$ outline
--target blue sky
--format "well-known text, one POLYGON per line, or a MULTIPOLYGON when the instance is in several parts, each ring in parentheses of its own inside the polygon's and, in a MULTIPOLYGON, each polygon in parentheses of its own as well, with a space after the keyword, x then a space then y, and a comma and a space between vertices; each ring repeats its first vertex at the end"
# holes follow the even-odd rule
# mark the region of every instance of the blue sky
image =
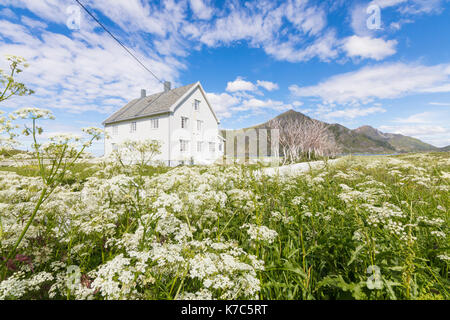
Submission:
MULTIPOLYGON (((97 17, 161 79, 171 81, 173 87, 200 81, 221 121, 222 128, 241 128, 263 122, 291 108, 330 123, 340 123, 352 129, 367 124, 386 132, 400 133, 416 137, 437 146, 450 145, 450 2, 445 0, 301 1, 211 1, 207 0, 157 1, 131 0, 123 1, 81 0, 97 17)), ((24 105, 52 109, 57 119, 46 123, 47 134, 65 132, 79 132, 83 126, 101 126, 102 121, 128 101, 139 96, 141 87, 149 93, 162 91, 162 85, 133 59, 71 0, 2 0, 0 7, 0 56, 11 54, 24 56, 31 65, 19 78, 37 92, 32 96, 15 98, 3 103, 1 110, 11 111, 24 105)), ((96 154, 102 154, 102 143, 98 143, 91 151, 96 154)), ((5 68, 5 59, 0 59, 0 68, 5 68)))

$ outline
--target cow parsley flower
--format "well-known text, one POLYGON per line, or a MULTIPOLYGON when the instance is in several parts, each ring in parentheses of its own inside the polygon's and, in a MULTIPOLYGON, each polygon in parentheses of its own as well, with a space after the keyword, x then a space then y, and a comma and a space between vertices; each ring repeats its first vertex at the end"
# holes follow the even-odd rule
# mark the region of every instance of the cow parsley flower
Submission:
POLYGON ((272 230, 265 226, 259 226, 252 224, 245 224, 240 228, 245 228, 247 229, 247 233, 250 237, 251 240, 267 242, 267 243, 271 244, 278 235, 278 233, 274 230, 272 230))

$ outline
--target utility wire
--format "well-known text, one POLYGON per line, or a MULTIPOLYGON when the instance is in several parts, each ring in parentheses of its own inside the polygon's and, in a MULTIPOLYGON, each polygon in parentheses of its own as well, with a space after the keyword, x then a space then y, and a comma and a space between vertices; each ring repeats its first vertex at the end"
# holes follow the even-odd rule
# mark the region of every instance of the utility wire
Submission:
MULTIPOLYGON (((165 83, 159 78, 147 67, 129 50, 126 46, 109 31, 93 14, 78 0, 74 0, 86 11, 86 13, 94 19, 111 37, 124 49, 132 56, 135 60, 157 80, 164 85, 165 83)), ((169 91, 173 93, 177 96, 181 97, 177 94, 172 90, 169 91)))

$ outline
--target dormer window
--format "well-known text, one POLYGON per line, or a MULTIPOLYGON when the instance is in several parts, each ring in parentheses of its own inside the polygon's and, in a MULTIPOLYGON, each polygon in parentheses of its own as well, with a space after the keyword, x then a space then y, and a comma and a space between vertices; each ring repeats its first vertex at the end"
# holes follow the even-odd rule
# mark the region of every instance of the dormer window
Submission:
POLYGON ((194 110, 197 111, 199 110, 200 102, 200 100, 195 99, 194 102, 194 110))

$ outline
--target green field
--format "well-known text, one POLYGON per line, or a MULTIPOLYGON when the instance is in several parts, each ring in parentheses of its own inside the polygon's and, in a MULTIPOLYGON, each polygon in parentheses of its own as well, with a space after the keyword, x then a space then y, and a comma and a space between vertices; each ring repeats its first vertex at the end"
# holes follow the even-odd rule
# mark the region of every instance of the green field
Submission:
MULTIPOLYGON (((0 299, 382 299, 450 299, 449 263, 450 153, 425 153, 395 156, 347 157, 334 166, 293 176, 254 176, 254 166, 183 166, 171 169, 147 167, 138 171, 109 164, 76 164, 52 193, 42 204, 13 257, 7 261, 2 259, 4 270, 0 276, 0 299)), ((0 257, 6 257, 19 238, 44 187, 37 167, 0 167, 0 257)))

